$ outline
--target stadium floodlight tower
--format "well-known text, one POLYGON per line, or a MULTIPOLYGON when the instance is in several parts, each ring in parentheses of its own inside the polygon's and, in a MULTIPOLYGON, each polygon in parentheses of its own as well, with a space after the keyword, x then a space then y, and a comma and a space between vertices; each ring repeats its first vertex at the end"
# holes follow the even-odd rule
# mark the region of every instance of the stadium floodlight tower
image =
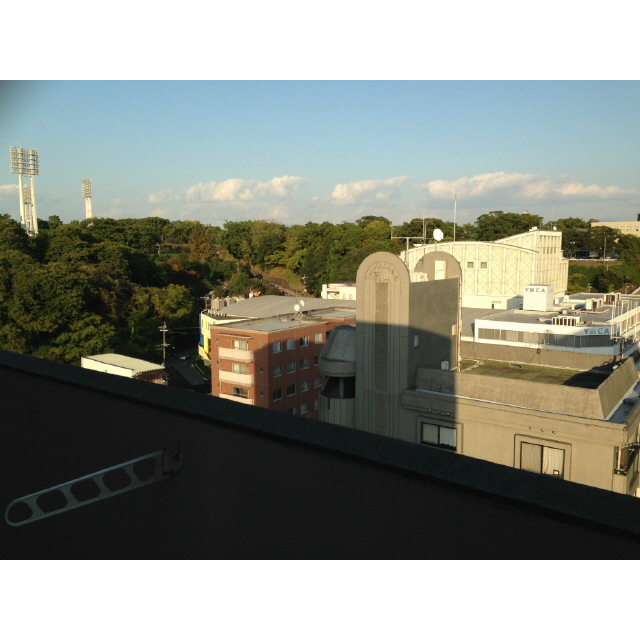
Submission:
POLYGON ((18 189, 19 191, 21 225, 29 235, 36 235, 38 231, 37 215, 34 180, 34 176, 39 174, 39 152, 35 149, 27 149, 11 146, 10 149, 10 171, 18 175, 19 181, 18 189), (29 185, 25 186, 23 179, 25 176, 29 178, 29 185))
POLYGON ((93 217, 92 213, 91 190, 91 181, 88 179, 82 179, 82 194, 85 200, 86 219, 88 220, 93 217))

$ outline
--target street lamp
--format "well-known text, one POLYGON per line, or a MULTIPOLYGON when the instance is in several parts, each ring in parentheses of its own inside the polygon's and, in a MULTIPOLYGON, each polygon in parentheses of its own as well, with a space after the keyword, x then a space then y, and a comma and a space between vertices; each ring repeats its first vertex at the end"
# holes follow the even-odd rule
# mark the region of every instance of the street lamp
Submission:
POLYGON ((35 149, 26 149, 19 147, 10 146, 9 150, 10 166, 10 171, 18 175, 19 181, 18 187, 20 202, 20 211, 21 225, 29 235, 36 235, 38 231, 34 176, 39 174, 39 151, 35 149), (23 180, 24 175, 29 178, 29 183, 26 187, 23 180))

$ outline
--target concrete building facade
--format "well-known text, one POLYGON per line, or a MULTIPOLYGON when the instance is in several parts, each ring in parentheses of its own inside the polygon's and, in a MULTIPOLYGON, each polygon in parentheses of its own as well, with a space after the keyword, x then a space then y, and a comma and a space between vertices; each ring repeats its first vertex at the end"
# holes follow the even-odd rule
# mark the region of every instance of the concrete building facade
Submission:
POLYGON ((640 214, 638 214, 636 221, 603 221, 605 222, 595 221, 590 223, 591 227, 608 227, 613 229, 622 234, 627 234, 636 236, 640 236, 640 214))
POLYGON ((568 273, 568 260, 563 259, 561 245, 562 233, 558 231, 549 231, 533 228, 528 232, 490 242, 470 241, 436 243, 418 246, 401 252, 400 256, 410 270, 413 282, 435 279, 446 279, 451 269, 460 270, 462 293, 462 306, 475 308, 516 309, 520 307, 525 286, 542 283, 552 286, 555 299, 563 297, 567 291, 568 273), (445 258, 444 253, 452 256, 458 265, 445 258))
MULTIPOLYGON (((321 355, 320 366, 339 364, 346 375, 354 370, 354 399, 331 398, 331 412, 321 393, 320 419, 329 421, 339 415, 344 425, 422 445, 447 449, 464 455, 629 495, 637 493, 640 408, 640 386, 633 358, 621 359, 595 371, 566 370, 566 362, 557 367, 537 367, 510 361, 498 354, 496 363, 481 359, 458 364, 459 306, 459 276, 413 283, 411 274, 400 259, 385 253, 367 257, 358 271, 358 300, 356 332, 345 333, 338 358, 329 348, 321 355), (348 410, 341 413, 336 405, 347 401, 355 407, 350 423, 348 410)), ((548 289, 536 293, 530 304, 545 306, 549 301, 548 289)), ((485 348, 498 349, 498 345, 484 344, 485 348)), ((629 320, 628 329, 635 331, 635 325, 629 320)))
POLYGON ((217 324, 211 326, 209 340, 209 357, 211 364, 211 395, 245 404, 272 409, 304 417, 316 418, 318 414, 318 395, 325 380, 318 367, 319 354, 333 328, 356 321, 353 310, 329 308, 325 310, 217 324))

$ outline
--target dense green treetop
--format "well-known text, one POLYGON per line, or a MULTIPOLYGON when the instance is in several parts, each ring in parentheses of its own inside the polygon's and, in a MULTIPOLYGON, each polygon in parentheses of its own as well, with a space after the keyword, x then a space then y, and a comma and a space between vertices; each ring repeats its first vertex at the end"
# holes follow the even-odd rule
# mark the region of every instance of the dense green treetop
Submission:
MULTIPOLYGON (((222 228, 195 221, 171 221, 161 218, 120 219, 96 218, 63 224, 56 215, 42 222, 40 234, 30 238, 9 214, 0 215, 0 348, 78 364, 81 356, 108 350, 158 361, 159 326, 164 320, 171 329, 196 327, 202 297, 212 291, 219 296, 245 294, 252 290, 270 291, 268 282, 254 279, 255 274, 286 272, 300 283, 293 287, 318 296, 323 283, 354 280, 361 261, 376 251, 399 252, 405 248, 407 236, 432 242, 433 229, 441 228, 445 241, 454 239, 453 223, 435 218, 416 218, 395 227, 383 216, 366 215, 351 223, 310 222, 288 226, 276 222, 260 220, 226 221, 222 228)), ((494 211, 481 215, 475 224, 456 225, 456 240, 493 240, 528 231, 532 226, 562 230, 565 256, 592 251, 596 256, 617 255, 623 263, 600 268, 571 267, 569 291, 633 290, 640 285, 640 239, 605 227, 593 227, 580 218, 561 218, 544 226, 541 216, 494 211)))

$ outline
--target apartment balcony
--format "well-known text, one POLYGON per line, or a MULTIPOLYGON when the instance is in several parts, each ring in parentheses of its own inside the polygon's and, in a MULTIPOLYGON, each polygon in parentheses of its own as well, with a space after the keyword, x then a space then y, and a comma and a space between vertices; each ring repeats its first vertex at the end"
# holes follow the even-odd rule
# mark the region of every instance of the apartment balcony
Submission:
POLYGON ((392 559, 605 558, 630 560, 640 558, 640 499, 491 463, 437 449, 177 389, 0 351, 0 403, 3 409, 0 449, 0 532, 2 559, 392 559))
POLYGON ((245 362, 251 362, 254 360, 254 356, 253 351, 249 350, 245 350, 229 348, 224 348, 220 347, 218 350, 218 355, 219 359, 225 359, 234 361, 245 362))
POLYGON ((250 405, 254 405, 254 400, 250 398, 246 398, 244 397, 231 394, 219 393, 219 397, 223 399, 230 400, 240 403, 250 405))
POLYGON ((243 385, 244 386, 250 386, 254 384, 254 374, 244 374, 236 373, 229 371, 225 371, 219 370, 218 372, 220 381, 243 385))

